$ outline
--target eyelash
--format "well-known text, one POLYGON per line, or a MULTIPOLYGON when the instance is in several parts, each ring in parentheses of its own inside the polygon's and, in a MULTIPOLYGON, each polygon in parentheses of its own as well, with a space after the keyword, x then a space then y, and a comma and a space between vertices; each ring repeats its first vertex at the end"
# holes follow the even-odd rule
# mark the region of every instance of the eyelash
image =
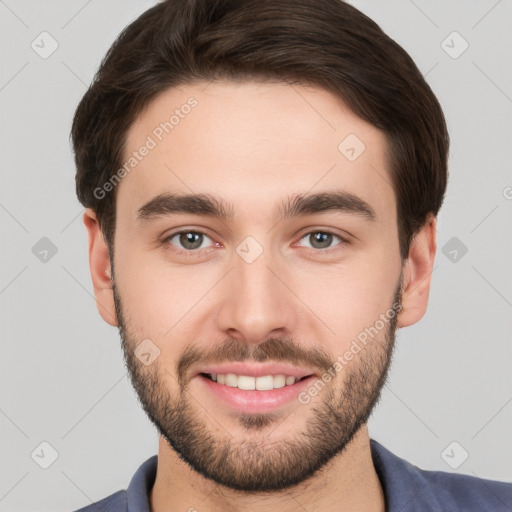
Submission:
MULTIPOLYGON (((311 250, 318 254, 318 253, 329 254, 339 249, 339 246, 349 244, 348 240, 333 232, 328 230, 314 230, 304 234, 299 240, 303 239, 309 235, 319 233, 330 235, 339 239, 341 242, 332 248, 322 249, 308 248, 311 250)), ((189 233, 199 234, 210 238, 208 234, 200 230, 184 229, 173 233, 163 239, 161 244, 173 245, 168 242, 178 235, 189 233)), ((205 251, 211 249, 211 247, 200 249, 191 250, 179 249, 173 246, 173 250, 179 254, 188 257, 192 257, 200 255, 205 251)))

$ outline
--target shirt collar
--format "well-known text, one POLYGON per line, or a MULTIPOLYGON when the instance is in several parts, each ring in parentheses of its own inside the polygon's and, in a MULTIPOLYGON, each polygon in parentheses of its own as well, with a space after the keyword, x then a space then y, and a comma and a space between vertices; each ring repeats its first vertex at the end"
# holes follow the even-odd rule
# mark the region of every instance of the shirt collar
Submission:
POLYGON ((149 494, 152 488, 156 478, 157 464, 158 456, 154 455, 145 461, 137 470, 131 480, 127 490, 127 512, 150 512, 149 499, 149 494))
MULTIPOLYGON (((428 512, 435 508, 426 508, 425 495, 420 501, 419 497, 430 483, 423 472, 408 462, 398 457, 388 450, 374 439, 370 439, 370 444, 372 459, 386 499, 386 512, 406 511, 411 512, 428 512), (424 507, 418 510, 417 506, 424 507)), ((150 512, 149 501, 149 494, 155 481, 157 468, 157 454, 145 461, 138 469, 132 478, 127 490, 127 512, 150 512)), ((432 507, 437 503, 431 503, 432 507)), ((433 478, 436 473, 432 473, 433 478)))

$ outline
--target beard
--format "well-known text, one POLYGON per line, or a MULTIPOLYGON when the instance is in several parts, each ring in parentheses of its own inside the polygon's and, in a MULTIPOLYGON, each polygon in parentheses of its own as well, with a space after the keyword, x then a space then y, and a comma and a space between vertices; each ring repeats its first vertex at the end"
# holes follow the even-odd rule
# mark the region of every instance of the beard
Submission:
POLYGON ((395 343, 395 334, 402 296, 402 275, 394 292, 394 300, 389 309, 395 311, 385 327, 381 329, 308 405, 295 404, 294 411, 300 406, 311 410, 304 409, 305 426, 293 430, 285 426, 285 436, 279 439, 270 435, 275 431, 268 428, 287 420, 276 414, 238 414, 234 417, 248 435, 242 438, 230 434, 225 428, 218 428, 223 419, 214 419, 190 392, 187 377, 190 366, 196 362, 259 361, 284 361, 294 364, 302 363, 325 370, 334 366, 334 360, 321 349, 306 349, 286 338, 271 338, 257 345, 231 339, 207 355, 204 349, 188 347, 177 359, 174 375, 160 366, 158 357, 150 366, 145 367, 133 352, 141 338, 132 333, 124 317, 121 299, 113 282, 114 298, 119 330, 125 361, 133 387, 145 412, 158 431, 180 458, 196 472, 215 483, 237 491, 256 493, 283 490, 306 481, 336 456, 341 454, 367 420, 380 399, 381 391, 387 380, 395 343), (174 397, 167 384, 171 377, 178 383, 179 393, 174 397))

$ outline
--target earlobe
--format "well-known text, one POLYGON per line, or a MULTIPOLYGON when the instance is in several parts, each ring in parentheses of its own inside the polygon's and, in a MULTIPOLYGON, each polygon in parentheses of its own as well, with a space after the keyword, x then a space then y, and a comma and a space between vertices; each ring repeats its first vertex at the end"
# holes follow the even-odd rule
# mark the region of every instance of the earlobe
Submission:
POLYGON ((108 247, 105 241, 95 212, 88 207, 83 214, 83 221, 88 233, 89 266, 93 283, 95 297, 98 311, 103 319, 112 326, 118 326, 115 310, 112 285, 111 265, 108 247))
POLYGON ((405 263, 403 274, 403 282, 402 309, 398 317, 398 327, 405 327, 413 324, 419 321, 424 315, 427 309, 431 278, 436 250, 436 219, 433 215, 429 215, 428 219, 411 241, 408 258, 405 263))

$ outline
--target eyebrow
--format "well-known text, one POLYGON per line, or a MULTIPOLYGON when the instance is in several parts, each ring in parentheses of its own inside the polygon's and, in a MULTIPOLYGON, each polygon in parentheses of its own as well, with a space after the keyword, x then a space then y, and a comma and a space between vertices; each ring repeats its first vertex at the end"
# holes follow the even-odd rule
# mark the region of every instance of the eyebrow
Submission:
MULTIPOLYGON (((153 198, 137 210, 137 218, 140 224, 162 217, 177 214, 187 214, 200 215, 217 218, 224 221, 232 220, 235 216, 234 207, 230 204, 225 202, 221 199, 208 194, 184 194, 164 193, 153 198)), ((297 217, 317 214, 329 211, 354 214, 372 222, 376 220, 376 214, 373 208, 365 201, 356 195, 343 191, 330 191, 312 194, 294 194, 281 203, 275 211, 274 219, 297 217)))

